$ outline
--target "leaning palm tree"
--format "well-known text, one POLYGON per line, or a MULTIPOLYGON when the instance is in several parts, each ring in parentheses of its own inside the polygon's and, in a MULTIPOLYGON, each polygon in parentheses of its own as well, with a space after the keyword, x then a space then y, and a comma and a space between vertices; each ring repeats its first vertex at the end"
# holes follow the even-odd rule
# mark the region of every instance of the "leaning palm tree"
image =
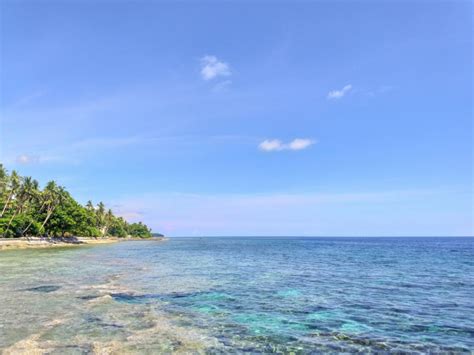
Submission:
POLYGON ((16 171, 12 171, 12 172, 7 182, 6 187, 7 185, 6 190, 8 190, 8 196, 6 201, 0 214, 0 219, 4 215, 9 205, 12 201, 14 198, 16 193, 20 186, 20 177, 17 173, 16 171))
POLYGON ((33 194, 34 189, 37 188, 37 182, 30 177, 26 177, 20 180, 22 180, 17 190, 16 197, 16 208, 13 212, 10 218, 6 227, 5 232, 8 231, 15 217, 23 212, 23 210, 27 204, 33 194))
POLYGON ((50 218, 57 206, 59 201, 58 202, 59 188, 55 181, 51 181, 49 182, 48 182, 43 192, 45 201, 44 202, 44 203, 46 207, 46 216, 41 226, 43 229, 44 227, 50 218))
POLYGON ((17 213, 22 213, 24 209, 31 200, 34 194, 34 190, 38 188, 38 184, 36 180, 34 180, 30 177, 24 177, 18 194, 17 213))

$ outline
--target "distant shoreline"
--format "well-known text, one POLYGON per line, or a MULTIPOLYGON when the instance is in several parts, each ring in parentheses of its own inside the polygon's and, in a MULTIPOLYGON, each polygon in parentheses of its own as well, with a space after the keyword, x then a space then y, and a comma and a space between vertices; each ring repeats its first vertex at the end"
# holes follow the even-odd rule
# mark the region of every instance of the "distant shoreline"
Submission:
POLYGON ((66 247, 80 246, 101 244, 105 244, 128 241, 165 241, 169 239, 165 237, 140 238, 134 237, 127 238, 107 237, 98 238, 84 237, 66 237, 62 238, 58 237, 51 238, 35 237, 31 237, 29 238, 0 238, 0 251, 6 250, 25 249, 43 248, 66 247))

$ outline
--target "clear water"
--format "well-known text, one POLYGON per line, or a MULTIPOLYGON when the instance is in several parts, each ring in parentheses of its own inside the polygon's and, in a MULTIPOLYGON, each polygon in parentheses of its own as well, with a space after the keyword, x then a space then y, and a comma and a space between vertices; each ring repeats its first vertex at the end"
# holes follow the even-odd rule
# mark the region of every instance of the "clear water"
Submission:
POLYGON ((239 353, 355 351, 446 352, 472 352, 474 348, 474 238, 184 238, 177 238, 163 243, 154 241, 132 242, 77 248, 8 251, 0 252, 0 349, 16 352, 36 350, 60 354, 115 351, 147 353, 166 352, 239 353))

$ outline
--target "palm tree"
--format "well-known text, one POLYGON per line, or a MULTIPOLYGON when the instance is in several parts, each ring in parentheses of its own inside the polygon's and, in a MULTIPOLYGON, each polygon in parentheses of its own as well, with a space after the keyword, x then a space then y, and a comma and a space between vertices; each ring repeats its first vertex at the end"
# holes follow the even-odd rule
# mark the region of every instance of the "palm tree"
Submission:
POLYGON ((100 202, 97 206, 96 212, 97 222, 97 226, 99 229, 102 235, 104 235, 106 231, 106 217, 105 206, 103 202, 100 202))
POLYGON ((38 187, 38 182, 30 177, 24 177, 23 181, 19 190, 18 197, 18 212, 16 213, 21 213, 27 204, 27 203, 31 201, 34 195, 35 191, 38 187))
POLYGON ((89 200, 86 205, 86 209, 90 211, 94 211, 95 209, 95 208, 91 200, 89 200))
POLYGON ((5 200, 8 189, 9 178, 7 170, 4 168, 3 164, 0 164, 0 202, 3 206, 2 209, 3 211, 1 212, 0 217, 3 215, 4 211, 6 208, 7 204, 5 200))
MULTIPOLYGON (((33 180, 31 188, 29 192, 29 200, 30 204, 34 206, 35 205, 37 206, 41 201, 42 194, 40 190, 39 189, 39 185, 37 180, 33 180)), ((23 230, 21 234, 25 235, 27 231, 28 231, 35 220, 34 216, 31 216, 30 221, 26 228, 23 230)), ((33 215, 36 213, 41 213, 44 207, 44 201, 43 203, 37 211, 32 211, 31 210, 31 215, 33 215)))
POLYGON ((103 236, 105 236, 108 230, 112 224, 114 220, 114 216, 111 209, 108 209, 107 213, 105 216, 105 223, 103 232, 103 236))
POLYGON ((16 171, 12 171, 12 172, 9 179, 8 180, 7 185, 8 187, 6 189, 7 191, 9 186, 9 192, 7 200, 0 215, 0 219, 4 214, 9 204, 15 196, 16 193, 20 186, 20 177, 17 173, 16 171))
POLYGON ((4 167, 3 164, 0 163, 0 197, 2 197, 7 188, 8 179, 8 175, 7 171, 4 167))
POLYGON ((44 200, 44 204, 46 207, 46 216, 42 224, 42 229, 45 226, 58 204, 58 200, 59 188, 55 181, 51 181, 49 182, 48 182, 44 190, 43 194, 44 200))
POLYGON ((38 183, 30 177, 26 177, 20 180, 22 180, 17 190, 16 198, 17 208, 13 212, 10 218, 6 227, 5 232, 8 231, 14 218, 18 215, 22 213, 25 206, 34 194, 34 190, 38 187, 38 183))

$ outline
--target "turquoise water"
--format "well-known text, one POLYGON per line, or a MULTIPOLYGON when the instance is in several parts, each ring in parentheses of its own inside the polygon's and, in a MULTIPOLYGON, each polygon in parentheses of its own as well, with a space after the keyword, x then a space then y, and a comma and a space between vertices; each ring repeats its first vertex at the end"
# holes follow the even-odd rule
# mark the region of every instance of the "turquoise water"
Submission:
POLYGON ((293 352, 297 353, 353 351, 448 352, 473 352, 474 345, 474 238, 176 238, 167 242, 145 241, 62 249, 6 251, 0 253, 0 348, 14 351, 41 351, 60 354, 96 352, 208 352, 217 353, 240 352, 293 352))

